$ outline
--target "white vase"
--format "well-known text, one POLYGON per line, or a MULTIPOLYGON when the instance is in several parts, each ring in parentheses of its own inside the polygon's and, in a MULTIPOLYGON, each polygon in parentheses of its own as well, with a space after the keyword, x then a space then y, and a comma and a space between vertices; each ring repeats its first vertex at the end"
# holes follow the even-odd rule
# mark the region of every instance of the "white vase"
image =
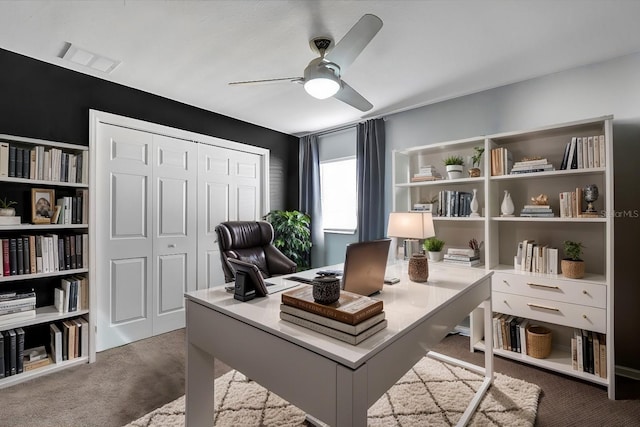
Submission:
POLYGON ((504 192, 504 197, 501 206, 501 216, 513 216, 514 210, 514 205, 509 192, 506 189, 504 192))
POLYGON ((478 212, 479 206, 477 199, 477 189, 473 189, 473 196, 470 205, 471 210, 470 217, 478 217, 480 216, 478 212))
POLYGON ((428 251, 428 257, 430 261, 438 262, 442 260, 444 255, 442 251, 436 251, 438 252, 432 251, 428 251))

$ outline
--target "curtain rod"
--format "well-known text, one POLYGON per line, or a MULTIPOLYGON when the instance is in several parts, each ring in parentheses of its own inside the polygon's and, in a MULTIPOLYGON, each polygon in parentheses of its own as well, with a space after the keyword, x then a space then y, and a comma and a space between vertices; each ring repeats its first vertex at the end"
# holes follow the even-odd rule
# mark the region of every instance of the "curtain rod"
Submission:
MULTIPOLYGON (((353 122, 337 127, 328 129, 315 133, 311 132, 299 137, 308 136, 306 135, 324 136, 333 133, 338 132, 352 128, 358 126, 356 125, 364 121, 357 121, 353 122)), ((386 121, 386 116, 380 116, 378 117, 373 117, 366 120, 365 121, 381 118, 386 121)))

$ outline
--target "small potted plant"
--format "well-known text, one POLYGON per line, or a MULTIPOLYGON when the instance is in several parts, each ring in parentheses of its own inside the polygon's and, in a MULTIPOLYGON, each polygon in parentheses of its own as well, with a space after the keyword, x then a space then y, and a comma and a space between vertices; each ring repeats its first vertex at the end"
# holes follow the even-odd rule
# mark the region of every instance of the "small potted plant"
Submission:
POLYGON ((564 242, 564 251, 566 258, 561 260, 561 269, 563 276, 568 278, 579 279, 585 276, 585 262, 580 257, 584 247, 580 242, 566 241, 564 242))
POLYGON ((432 237, 425 240, 423 245, 425 250, 428 254, 429 259, 432 261, 441 261, 443 257, 442 249, 443 249, 445 242, 441 240, 436 237, 432 237))
POLYGON ((11 207, 18 204, 17 203, 17 202, 9 200, 8 201, 6 197, 4 199, 0 199, 0 216, 15 216, 15 208, 11 207))
POLYGON ((472 163, 473 167, 469 171, 469 177, 481 177, 481 171, 480 167, 482 156, 484 152, 484 147, 480 146, 475 146, 474 149, 474 154, 472 157, 472 163))
POLYGON ((462 177, 463 168, 464 164, 464 161, 462 157, 457 155, 453 155, 444 159, 444 162, 449 179, 458 179, 462 177))

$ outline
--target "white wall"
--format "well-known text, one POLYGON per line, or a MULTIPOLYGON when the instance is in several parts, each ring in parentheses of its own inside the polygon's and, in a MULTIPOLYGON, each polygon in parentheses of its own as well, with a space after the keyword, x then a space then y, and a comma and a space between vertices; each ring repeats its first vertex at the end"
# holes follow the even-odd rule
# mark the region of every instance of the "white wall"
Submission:
MULTIPOLYGON (((637 165, 640 154, 640 53, 596 64, 573 69, 388 116, 386 120, 387 170, 391 170, 391 151, 408 147, 509 131, 524 130, 541 126, 612 114, 614 118, 615 211, 619 213, 631 211, 631 216, 617 218, 615 222, 615 328, 616 364, 640 370, 640 343, 637 339, 637 326, 640 322, 640 280, 634 267, 640 235, 640 218, 632 213, 640 211, 640 199, 637 195, 637 183, 640 176, 637 165)), ((385 212, 391 211, 392 201, 391 174, 386 174, 385 212)))

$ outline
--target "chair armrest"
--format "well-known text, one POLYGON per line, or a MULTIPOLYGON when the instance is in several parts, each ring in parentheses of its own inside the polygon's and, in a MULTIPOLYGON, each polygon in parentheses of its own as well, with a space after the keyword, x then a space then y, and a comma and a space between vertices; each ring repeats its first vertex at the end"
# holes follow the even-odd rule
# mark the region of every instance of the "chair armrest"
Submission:
POLYGON ((297 264, 284 255, 279 249, 272 245, 266 245, 264 249, 270 274, 272 275, 281 275, 295 273, 297 270, 297 264))

